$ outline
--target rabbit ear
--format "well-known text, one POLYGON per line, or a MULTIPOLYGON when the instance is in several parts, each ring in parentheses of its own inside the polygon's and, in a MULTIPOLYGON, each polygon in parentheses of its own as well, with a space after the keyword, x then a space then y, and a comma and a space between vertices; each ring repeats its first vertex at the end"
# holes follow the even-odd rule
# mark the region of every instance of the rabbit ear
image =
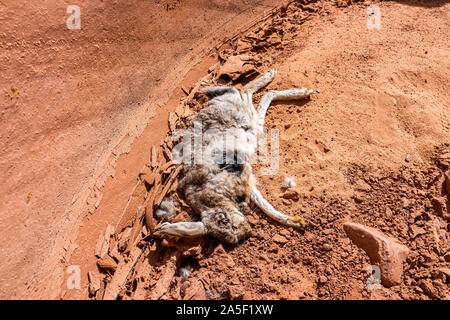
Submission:
POLYGON ((158 229, 154 231, 153 236, 158 237, 165 235, 190 238, 193 237, 197 237, 201 236, 206 235, 206 228, 202 222, 179 222, 177 223, 165 223, 161 225, 158 229))

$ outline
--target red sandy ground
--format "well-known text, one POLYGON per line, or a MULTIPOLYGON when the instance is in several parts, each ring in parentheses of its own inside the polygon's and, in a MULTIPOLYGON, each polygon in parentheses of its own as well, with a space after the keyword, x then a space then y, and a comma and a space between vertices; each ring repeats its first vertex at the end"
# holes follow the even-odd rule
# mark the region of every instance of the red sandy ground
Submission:
MULTIPOLYGON (((278 68, 278 76, 268 89, 283 89, 302 86, 320 91, 306 103, 274 105, 269 109, 266 126, 280 130, 280 169, 275 176, 258 176, 259 185, 270 202, 281 211, 291 214, 301 213, 311 224, 311 229, 303 233, 279 226, 257 211, 253 211, 254 236, 235 247, 222 247, 210 239, 201 245, 212 250, 197 261, 184 261, 195 269, 183 285, 177 273, 163 299, 193 298, 204 295, 208 298, 321 299, 428 299, 431 295, 420 284, 429 280, 440 298, 449 299, 448 284, 438 276, 439 268, 448 267, 448 223, 434 212, 429 199, 442 192, 442 169, 434 161, 435 156, 448 152, 450 131, 448 81, 449 76, 448 23, 449 5, 445 2, 386 1, 377 3, 381 9, 381 30, 366 30, 367 13, 364 4, 342 7, 314 4, 317 11, 302 25, 290 16, 292 28, 281 26, 282 46, 254 52, 269 60, 262 68, 278 68), (370 291, 365 284, 369 262, 365 254, 351 243, 342 230, 342 223, 348 219, 377 228, 408 246, 414 252, 406 264, 404 282, 399 286, 370 291), (295 176, 299 201, 282 201, 280 186, 285 176, 295 176), (186 298, 185 291, 200 283, 202 292, 186 298), (439 225, 438 250, 433 250, 435 218, 439 225), (426 231, 420 236, 413 235, 410 230, 415 225, 426 231), (405 162, 406 154, 412 154, 412 162, 405 162)), ((158 143, 167 135, 167 112, 175 109, 182 94, 180 86, 189 87, 202 78, 218 58, 208 50, 224 37, 264 10, 264 2, 251 13, 236 9, 237 5, 249 7, 240 1, 218 2, 210 9, 202 5, 207 1, 181 1, 170 11, 165 10, 162 2, 150 5, 129 1, 118 11, 100 2, 91 2, 81 9, 93 13, 83 19, 83 34, 59 30, 66 8, 50 11, 43 2, 32 12, 40 12, 52 26, 36 28, 42 18, 29 13, 30 23, 16 34, 22 17, 14 16, 1 36, 2 85, 8 107, 3 109, 1 134, 2 154, 0 165, 3 170, 1 216, 2 243, 0 277, 2 298, 54 298, 61 295, 66 299, 88 298, 86 272, 97 269, 94 251, 97 238, 107 225, 117 223, 141 168, 148 160, 150 146, 158 143), (66 290, 64 269, 70 265, 79 265, 82 271, 82 289, 66 290), (227 30, 214 31, 231 19, 234 24, 227 30), (11 86, 20 89, 17 100, 11 86), (197 19, 201 11, 209 20, 197 19), (55 44, 51 39, 67 39, 55 44), (35 45, 38 39, 50 39, 35 45), (100 206, 94 208, 101 194, 100 206)), ((171 250, 158 248, 162 257, 150 274, 147 298, 152 296, 152 287, 163 271, 171 250)), ((0 15, 5 16, 20 9, 0 5, 0 15)))

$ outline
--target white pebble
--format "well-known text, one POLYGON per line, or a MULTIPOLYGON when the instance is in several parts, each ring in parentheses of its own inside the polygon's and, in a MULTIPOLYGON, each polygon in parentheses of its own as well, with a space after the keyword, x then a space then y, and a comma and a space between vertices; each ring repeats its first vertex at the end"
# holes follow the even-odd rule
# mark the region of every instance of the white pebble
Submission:
POLYGON ((182 278, 182 282, 186 281, 189 278, 191 270, 191 266, 187 265, 189 266, 183 267, 182 266, 179 270, 179 273, 182 278))
POLYGON ((282 185, 282 188, 289 189, 287 188, 292 188, 296 186, 296 184, 294 180, 294 177, 286 177, 282 185))

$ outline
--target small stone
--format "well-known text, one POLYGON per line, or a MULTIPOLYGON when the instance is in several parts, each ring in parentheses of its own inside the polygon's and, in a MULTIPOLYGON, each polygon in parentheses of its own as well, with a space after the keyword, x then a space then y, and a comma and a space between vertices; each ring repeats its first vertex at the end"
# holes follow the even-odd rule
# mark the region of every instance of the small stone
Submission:
POLYGON ((200 280, 196 279, 194 279, 189 281, 188 285, 185 286, 184 291, 184 297, 182 297, 186 300, 206 300, 206 296, 204 287, 200 280))
POLYGON ((444 258, 446 262, 450 262, 450 252, 447 252, 444 256, 444 258))
POLYGON ((319 284, 322 285, 328 282, 328 278, 327 277, 322 275, 323 276, 319 276, 318 281, 319 284))
POLYGON ((450 170, 449 170, 444 173, 445 179, 445 183, 447 194, 450 195, 450 170))
POLYGON ((287 199, 292 199, 290 200, 298 201, 299 199, 299 194, 296 190, 292 189, 288 189, 283 193, 282 198, 287 199))
POLYGON ((282 185, 282 188, 286 189, 296 187, 296 185, 294 177, 286 177, 282 185))
POLYGON ((93 295, 100 289, 101 285, 101 284, 98 273, 93 271, 89 271, 88 273, 89 289, 90 294, 93 295))
POLYGON ((235 263, 232 257, 227 253, 222 244, 219 243, 215 249, 213 254, 219 257, 224 265, 229 268, 233 268, 235 265, 235 263))
POLYGON ((228 287, 228 297, 232 300, 242 300, 244 295, 243 292, 242 288, 234 286, 232 287, 228 287))
POLYGON ((252 44, 250 42, 239 39, 237 43, 237 48, 235 49, 239 52, 244 52, 248 51, 252 49, 252 44))
POLYGON ((132 228, 128 227, 124 230, 124 231, 120 233, 118 243, 118 250, 122 252, 123 251, 126 249, 128 241, 131 235, 132 228))
POLYGON ((161 244, 163 247, 172 248, 177 248, 179 246, 178 242, 176 238, 164 238, 163 240, 162 238, 161 244))
POLYGON ((439 299, 440 297, 438 292, 434 286, 432 284, 430 280, 426 279, 423 279, 419 281, 420 285, 420 286, 423 290, 430 298, 435 299, 439 299))
POLYGON ((413 222, 412 223, 419 217, 424 213, 421 211, 411 211, 410 214, 410 216, 413 222))
POLYGON ((110 256, 107 254, 101 258, 97 260, 97 265, 102 269, 113 271, 115 271, 117 268, 117 264, 115 260, 110 256))
POLYGON ((446 220, 450 220, 450 214, 448 211, 448 209, 446 203, 446 197, 434 197, 432 200, 432 204, 434 209, 440 216, 446 220))
POLYGON ((184 258, 191 257, 199 257, 200 255, 202 250, 202 246, 200 245, 195 245, 191 247, 183 252, 182 255, 184 258))
POLYGON ((256 69, 254 65, 255 61, 255 57, 248 55, 238 55, 229 57, 227 61, 222 65, 218 71, 217 79, 222 77, 226 76, 230 78, 234 81, 238 79, 242 74, 256 72, 256 69))
POLYGON ((291 232, 287 229, 282 229, 280 232, 280 234, 287 238, 289 238, 291 236, 291 232))
POLYGON ((353 196, 353 200, 354 199, 356 203, 361 203, 365 200, 364 199, 363 195, 359 193, 355 193, 353 196))
POLYGON ((386 217, 392 217, 392 210, 388 207, 386 207, 385 212, 386 217))
POLYGON ((259 221, 259 219, 258 219, 253 216, 247 216, 247 219, 249 223, 253 225, 257 225, 259 221))
POLYGON ((408 162, 410 162, 412 159, 412 155, 411 154, 407 154, 405 157, 405 161, 408 162))
POLYGON ((408 208, 410 204, 410 200, 404 197, 401 199, 402 203, 402 207, 406 209, 407 208, 408 208))
MULTIPOLYGON (((172 131, 174 131, 176 128, 176 124, 179 118, 174 112, 169 112, 168 119, 169 130, 172 131)), ((155 166, 157 165, 153 166, 154 162, 152 165, 152 167, 157 167, 155 166)))
POLYGON ((276 243, 280 244, 284 244, 288 242, 288 240, 284 237, 280 235, 278 235, 278 234, 274 236, 272 240, 276 243))
POLYGON ((141 180, 144 179, 145 176, 148 176, 152 174, 152 170, 147 166, 144 166, 140 171, 138 175, 141 180))
POLYGON ((268 251, 272 253, 276 253, 280 250, 279 249, 278 245, 274 244, 273 244, 269 247, 268 251))
POLYGON ((298 253, 294 253, 292 257, 293 262, 296 264, 300 262, 301 260, 300 255, 298 253))
POLYGON ((267 261, 265 262, 270 262, 270 260, 267 256, 267 254, 266 256, 263 252, 263 254, 261 254, 259 258, 262 260, 267 261))
POLYGON ((102 255, 102 250, 104 242, 104 235, 105 234, 101 233, 98 238, 96 243, 95 252, 95 257, 96 255, 99 259, 102 255))
POLYGON ((409 250, 407 247, 401 244, 397 243, 395 239, 389 238, 380 232, 356 223, 351 223, 349 222, 344 224, 344 229, 348 236, 356 245, 364 250, 368 255, 372 264, 380 266, 381 272, 381 278, 382 284, 388 287, 400 284, 403 272, 403 264, 408 256, 409 250))
POLYGON ((422 228, 415 225, 411 225, 410 228, 410 235, 413 239, 420 235, 426 234, 428 232, 422 228))
POLYGON ((330 244, 326 243, 322 245, 321 248, 323 251, 328 251, 332 250, 332 246, 330 244))
POLYGON ((355 184, 355 186, 356 190, 365 191, 367 192, 371 190, 371 186, 369 185, 361 179, 358 179, 355 184))
POLYGON ((439 268, 438 270, 441 274, 445 275, 447 284, 449 281, 450 283, 450 268, 444 267, 439 268))

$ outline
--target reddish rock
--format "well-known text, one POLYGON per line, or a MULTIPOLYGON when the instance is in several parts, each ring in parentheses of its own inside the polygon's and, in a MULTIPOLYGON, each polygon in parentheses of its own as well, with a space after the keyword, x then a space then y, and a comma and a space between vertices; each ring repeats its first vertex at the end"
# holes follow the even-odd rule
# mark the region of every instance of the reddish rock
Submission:
POLYGON ((222 77, 222 76, 226 75, 232 79, 232 80, 236 80, 240 75, 249 72, 256 71, 254 65, 255 57, 248 55, 237 55, 229 57, 227 61, 220 67, 218 74, 218 78, 222 77))
POLYGON ((446 262, 450 262, 450 252, 447 252, 444 256, 444 258, 446 262))
POLYGON ((420 235, 426 234, 427 232, 426 230, 422 228, 415 225, 411 225, 410 228, 410 235, 413 239, 420 235))
POLYGON ((395 240, 386 236, 380 232, 356 223, 344 223, 344 229, 348 236, 356 245, 364 250, 368 255, 372 264, 379 266, 381 271, 381 281, 384 286, 388 287, 400 284, 403 272, 403 264, 407 257, 409 252, 409 249, 395 240))
POLYGON ((450 220, 450 214, 446 204, 447 198, 445 197, 434 197, 432 200, 432 204, 434 209, 440 216, 446 220, 450 220))
POLYGON ((440 272, 443 276, 444 274, 444 276, 446 280, 445 280, 447 283, 450 282, 450 268, 444 267, 442 267, 437 270, 440 272))
POLYGON ((213 256, 215 256, 216 261, 220 261, 220 263, 228 268, 233 268, 235 267, 235 263, 233 259, 226 251, 221 243, 219 243, 217 247, 214 250, 213 256))
POLYGON ((318 280, 318 284, 321 285, 322 285, 328 282, 328 278, 327 277, 322 275, 323 276, 319 276, 318 280))
POLYGON ((227 288, 227 292, 229 299, 234 300, 242 300, 244 295, 244 291, 241 287, 237 286, 232 286, 227 288))
POLYGON ((446 173, 445 171, 445 183, 447 194, 449 194, 450 196, 450 171, 449 169, 446 173))
POLYGON ((284 237, 280 235, 276 234, 278 235, 275 235, 272 239, 275 243, 282 244, 284 244, 288 242, 288 240, 284 237))
POLYGON ((282 198, 297 201, 299 200, 299 192, 294 189, 288 189, 287 191, 283 193, 282 198))
POLYGON ((182 291, 184 301, 185 300, 207 300, 204 287, 202 283, 199 279, 192 279, 194 280, 189 280, 184 283, 180 291, 182 291))
POLYGON ((202 245, 200 244, 193 246, 189 248, 183 252, 182 256, 186 258, 187 257, 191 257, 191 256, 195 257, 199 257, 201 253, 202 249, 202 245))
POLYGON ((101 288, 101 282, 99 277, 98 272, 94 271, 89 271, 88 274, 89 288, 89 292, 92 296, 93 295, 101 288))
POLYGON ((287 229, 282 229, 280 232, 280 234, 287 238, 288 239, 290 238, 291 234, 291 232, 287 229))
POLYGON ((102 269, 113 271, 115 271, 117 268, 117 264, 115 260, 110 256, 107 254, 106 253, 103 257, 97 260, 97 265, 102 269))
POLYGON ((235 49, 239 52, 245 52, 251 50, 253 46, 252 45, 250 42, 239 39, 237 43, 237 48, 235 49))
POLYGON ((422 279, 419 283, 422 289, 430 298, 435 299, 440 299, 439 293, 430 280, 426 279, 422 279))

